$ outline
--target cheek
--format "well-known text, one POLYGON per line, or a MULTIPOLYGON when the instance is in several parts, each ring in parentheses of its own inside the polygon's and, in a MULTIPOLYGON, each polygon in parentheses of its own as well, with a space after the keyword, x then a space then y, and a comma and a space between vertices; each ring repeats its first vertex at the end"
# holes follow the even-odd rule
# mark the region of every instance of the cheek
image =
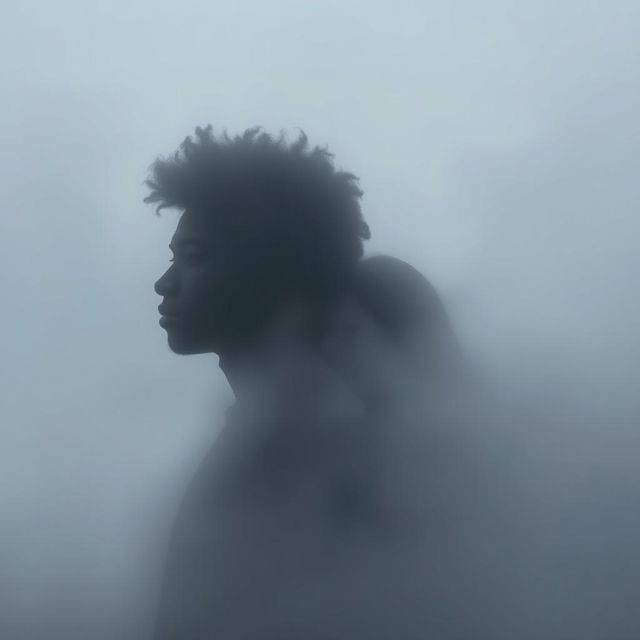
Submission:
POLYGON ((192 274, 182 282, 182 306, 185 312, 185 317, 192 334, 205 337, 212 333, 216 335, 230 331, 250 331, 256 323, 260 323, 268 309, 270 297, 266 283, 262 282, 258 274, 251 274, 244 270, 206 271, 192 274))
POLYGON ((228 330, 229 325, 237 323, 237 316, 243 313, 239 311, 238 296, 238 291, 228 279, 215 275, 205 275, 193 279, 185 290, 185 304, 188 308, 189 325, 194 335, 204 339, 228 330))
POLYGON ((182 293, 183 305, 186 311, 191 314, 200 314, 207 311, 216 300, 220 298, 222 289, 222 282, 211 274, 204 271, 203 272, 191 274, 183 280, 182 287, 182 293))

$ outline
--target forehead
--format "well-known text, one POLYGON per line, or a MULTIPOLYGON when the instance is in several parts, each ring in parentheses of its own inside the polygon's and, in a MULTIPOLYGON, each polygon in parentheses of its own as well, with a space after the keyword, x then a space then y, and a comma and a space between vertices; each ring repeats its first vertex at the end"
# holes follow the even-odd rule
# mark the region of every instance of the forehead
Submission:
POLYGON ((194 244, 209 245, 218 244, 222 241, 220 228, 216 229, 213 223, 205 216, 196 214, 190 211, 185 211, 181 216, 172 239, 172 244, 194 244))

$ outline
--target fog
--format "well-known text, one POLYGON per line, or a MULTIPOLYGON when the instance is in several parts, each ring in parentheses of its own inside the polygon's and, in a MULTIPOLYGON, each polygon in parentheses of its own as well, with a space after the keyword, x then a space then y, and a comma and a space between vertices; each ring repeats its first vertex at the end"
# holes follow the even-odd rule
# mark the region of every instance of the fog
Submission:
POLYGON ((639 374, 637 168, 640 146, 639 5, 635 2, 422 2, 370 3, 341 0, 315 5, 281 1, 216 4, 187 2, 25 3, 4 7, 0 69, 4 90, 0 113, 4 309, 1 370, 2 638, 90 638, 145 637, 167 525, 189 471, 213 436, 232 397, 213 356, 176 357, 158 324, 154 282, 166 268, 176 217, 169 211, 158 218, 143 202, 148 165, 160 154, 170 153, 199 124, 235 133, 257 124, 272 132, 305 130, 312 144, 328 145, 339 166, 358 175, 364 192, 363 211, 373 233, 366 251, 394 254, 420 268, 442 295, 464 348, 504 396, 526 408, 529 418, 517 426, 533 457, 530 488, 557 499, 546 516, 567 521, 546 561, 566 565, 576 584, 586 580, 599 584, 584 597, 590 609, 570 609, 577 628, 611 640, 636 637, 640 630, 630 606, 640 575, 637 536, 639 374))

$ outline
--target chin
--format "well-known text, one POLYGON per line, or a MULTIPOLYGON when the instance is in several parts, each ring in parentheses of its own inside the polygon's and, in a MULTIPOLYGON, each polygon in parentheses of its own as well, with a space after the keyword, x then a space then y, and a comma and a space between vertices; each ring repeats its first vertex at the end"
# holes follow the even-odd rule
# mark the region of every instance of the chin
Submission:
POLYGON ((180 355, 192 355, 210 352, 211 350, 206 348, 202 344, 187 337, 172 332, 168 334, 168 345, 171 351, 180 355))

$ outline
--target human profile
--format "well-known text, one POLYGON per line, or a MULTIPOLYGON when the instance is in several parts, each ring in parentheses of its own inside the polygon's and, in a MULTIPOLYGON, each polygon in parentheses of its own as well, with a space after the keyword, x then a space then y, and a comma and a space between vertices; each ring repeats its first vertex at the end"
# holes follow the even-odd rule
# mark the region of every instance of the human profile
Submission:
MULTIPOLYGON (((173 263, 155 284, 155 291, 162 298, 159 309, 170 349, 177 354, 216 353, 236 399, 215 452, 235 488, 216 491, 231 503, 245 505, 244 491, 257 498, 259 507, 301 487, 316 461, 336 458, 335 447, 326 443, 328 430, 310 428, 317 421, 337 423, 337 414, 354 415, 336 399, 336 379, 316 356, 330 322, 331 311, 349 289, 370 234, 360 209, 361 190, 354 175, 334 168, 331 154, 321 147, 310 148, 304 132, 291 143, 254 127, 237 136, 215 135, 211 127, 197 128, 194 137, 187 137, 176 154, 153 163, 146 202, 182 212, 170 245, 173 263), (330 420, 319 408, 330 407, 330 420)), ((215 500, 209 483, 211 463, 207 460, 196 474, 178 515, 168 560, 156 632, 156 638, 195 638, 214 631, 242 638, 248 621, 241 622, 224 604, 234 592, 232 572, 247 592, 262 585, 253 599, 244 593, 257 625, 271 586, 242 562, 256 545, 241 546, 235 519, 215 514, 228 525, 230 542, 216 540, 194 522, 206 520, 215 500), (206 538, 205 551, 194 553, 193 535, 206 538), (209 571, 203 565, 216 557, 218 563, 209 571)), ((287 525, 281 520, 276 528, 281 534, 287 525)), ((349 406, 349 393, 340 390, 349 406)))
POLYGON ((336 638, 342 640, 401 638, 410 640, 473 628, 478 618, 478 591, 471 592, 475 554, 464 546, 470 531, 481 532, 476 485, 468 481, 482 465, 457 439, 461 432, 431 406, 459 368, 460 352, 440 299, 431 284, 409 264, 387 255, 364 259, 363 243, 370 235, 359 206, 362 192, 354 175, 335 170, 328 150, 309 147, 304 133, 291 144, 253 128, 236 137, 216 137, 208 126, 184 141, 178 153, 153 165, 148 202, 182 211, 172 242, 173 263, 154 285, 169 346, 176 354, 215 353, 236 397, 218 440, 195 474, 176 519, 156 625, 156 640, 336 638))

